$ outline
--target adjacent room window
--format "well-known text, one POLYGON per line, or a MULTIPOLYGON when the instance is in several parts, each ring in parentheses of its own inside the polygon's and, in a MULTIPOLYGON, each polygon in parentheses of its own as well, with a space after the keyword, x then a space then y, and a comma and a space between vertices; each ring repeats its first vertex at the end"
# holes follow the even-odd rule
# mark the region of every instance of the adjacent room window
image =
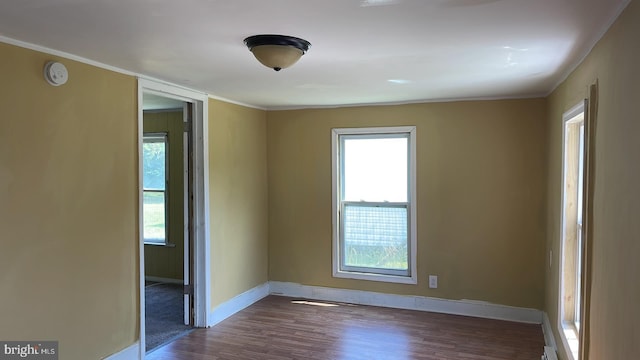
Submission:
POLYGON ((564 114, 563 147, 562 217, 561 249, 560 308, 561 329, 562 339, 566 348, 570 349, 574 360, 578 356, 582 298, 581 287, 582 281, 583 233, 583 196, 585 147, 584 114, 585 104, 581 103, 564 114))
POLYGON ((333 177, 333 276, 369 280, 416 284, 416 254, 415 127, 391 127, 387 128, 366 128, 332 129, 333 177))
POLYGON ((159 134, 144 134, 143 139, 143 226, 144 241, 146 244, 163 245, 167 243, 167 177, 168 171, 167 150, 167 133, 159 134))

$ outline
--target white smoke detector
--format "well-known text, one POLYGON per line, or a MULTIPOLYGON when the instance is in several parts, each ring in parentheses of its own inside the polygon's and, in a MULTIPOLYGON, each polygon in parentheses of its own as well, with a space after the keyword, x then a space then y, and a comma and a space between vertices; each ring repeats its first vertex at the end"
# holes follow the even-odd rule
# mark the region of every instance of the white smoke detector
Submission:
POLYGON ((61 63, 53 61, 49 61, 44 68, 44 77, 48 83, 54 86, 58 86, 62 85, 66 83, 68 79, 68 72, 65 66, 61 63))

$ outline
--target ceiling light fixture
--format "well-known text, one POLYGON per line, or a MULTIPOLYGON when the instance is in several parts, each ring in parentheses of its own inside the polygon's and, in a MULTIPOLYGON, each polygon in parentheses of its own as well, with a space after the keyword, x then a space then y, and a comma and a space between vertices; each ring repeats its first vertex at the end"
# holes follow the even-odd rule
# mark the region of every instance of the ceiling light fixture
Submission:
POLYGON ((270 35, 254 35, 247 38, 243 41, 258 61, 264 65, 277 71, 288 67, 296 63, 308 50, 311 45, 307 40, 289 36, 268 34, 270 35))

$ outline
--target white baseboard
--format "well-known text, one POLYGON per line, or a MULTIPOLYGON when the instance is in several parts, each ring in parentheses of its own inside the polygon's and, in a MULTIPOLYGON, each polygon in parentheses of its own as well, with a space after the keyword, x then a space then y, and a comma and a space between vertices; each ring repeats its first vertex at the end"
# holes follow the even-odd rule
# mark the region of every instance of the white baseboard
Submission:
POLYGON ((542 329, 545 341, 545 345, 552 347, 557 353, 557 346, 548 315, 546 312, 543 312, 542 323, 542 329))
POLYGON ((269 286, 270 294, 277 295, 331 301, 396 308, 434 312, 513 321, 527 323, 541 324, 543 320, 542 311, 534 309, 508 306, 469 300, 452 300, 418 296, 387 294, 374 292, 354 290, 310 286, 293 283, 270 281, 269 286))
POLYGON ((141 360, 141 353, 140 342, 136 341, 135 343, 124 349, 116 353, 106 357, 102 359, 104 360, 141 360))
POLYGON ((269 295, 270 289, 269 283, 264 283, 245 292, 219 305, 211 312, 209 314, 207 322, 207 326, 211 327, 222 321, 241 310, 242 310, 263 298, 269 295))
POLYGON ((179 284, 183 284, 185 280, 181 279, 176 279, 160 277, 150 276, 145 276, 145 280, 147 281, 151 281, 164 283, 179 284))

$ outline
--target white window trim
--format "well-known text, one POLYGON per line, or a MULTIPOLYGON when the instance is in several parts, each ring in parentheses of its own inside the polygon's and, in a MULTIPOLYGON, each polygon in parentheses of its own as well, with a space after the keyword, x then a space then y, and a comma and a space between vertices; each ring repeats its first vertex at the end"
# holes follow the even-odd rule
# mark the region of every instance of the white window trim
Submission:
MULTIPOLYGON (((563 114, 562 129, 562 159, 561 206, 560 210, 561 218, 560 237, 559 265, 559 275, 558 320, 558 328, 561 340, 566 351, 566 355, 569 360, 574 360, 578 359, 580 346, 580 331, 573 322, 565 320, 564 297, 565 297, 564 286, 565 288, 563 270, 565 265, 564 261, 565 257, 565 242, 564 235, 566 226, 565 211, 566 197, 565 193, 566 173, 566 167, 565 158, 566 150, 567 124, 581 114, 586 115, 586 110, 587 106, 586 101, 581 101, 563 114)), ((581 304, 576 304, 579 309, 581 304)))
POLYGON ((332 155, 332 242, 333 246, 332 257, 333 276, 339 278, 410 284, 417 284, 417 219, 416 172, 416 126, 403 126, 400 127, 341 128, 332 129, 331 141, 332 155), (340 270, 340 230, 338 212, 340 206, 339 177, 339 156, 338 151, 340 135, 349 134, 357 135, 366 134, 394 134, 397 133, 409 133, 409 182, 408 186, 409 192, 409 239, 409 276, 390 275, 347 271, 340 270))
MULTIPOLYGON (((169 181, 169 138, 167 132, 155 132, 151 133, 143 133, 143 146, 149 139, 153 142, 163 142, 165 145, 165 189, 161 191, 164 193, 165 228, 165 236, 164 240, 158 239, 150 239, 144 238, 144 245, 159 246, 175 247, 175 244, 170 244, 169 239, 169 197, 169 191, 168 187, 169 181)), ((143 193, 146 191, 157 191, 155 190, 144 189, 143 185, 143 193)))

